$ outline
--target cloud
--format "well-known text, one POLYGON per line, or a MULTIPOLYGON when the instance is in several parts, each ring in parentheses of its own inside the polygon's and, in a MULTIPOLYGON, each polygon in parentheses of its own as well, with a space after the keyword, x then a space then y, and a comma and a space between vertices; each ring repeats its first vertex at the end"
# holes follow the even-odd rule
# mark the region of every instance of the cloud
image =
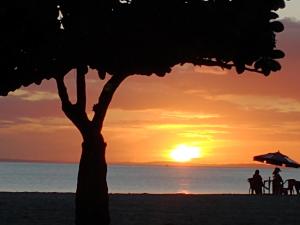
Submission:
POLYGON ((67 119, 59 117, 47 117, 37 118, 25 117, 21 117, 13 121, 1 120, 0 121, 0 134, 12 134, 16 135, 16 134, 25 132, 40 133, 50 133, 54 132, 58 130, 74 129, 74 127, 67 119))
POLYGON ((194 67, 194 72, 202 74, 219 75, 223 75, 228 74, 228 71, 225 70, 219 67, 213 67, 203 66, 199 67, 201 66, 198 66, 194 67))
POLYGON ((218 118, 221 116, 217 114, 210 114, 197 112, 179 111, 174 110, 156 109, 133 110, 118 109, 112 108, 114 109, 110 109, 106 119, 107 119, 108 122, 112 122, 116 121, 118 122, 127 120, 128 121, 151 121, 151 123, 159 121, 164 122, 171 121, 202 120, 213 118, 218 118))
POLYGON ((179 111, 171 111, 169 112, 162 112, 162 118, 169 118, 182 119, 186 120, 193 119, 201 119, 216 118, 220 117, 220 115, 214 114, 196 113, 187 112, 179 111))
POLYGON ((299 28, 300 24, 300 20, 296 19, 298 18, 295 18, 291 17, 293 18, 287 17, 281 20, 285 25, 285 27, 289 29, 292 28, 299 28))
POLYGON ((300 21, 295 20, 288 18, 282 20, 283 23, 285 28, 283 32, 278 34, 278 44, 279 48, 283 50, 286 53, 286 57, 282 60, 288 60, 288 61, 292 60, 295 61, 299 60, 300 56, 299 52, 300 44, 300 21))
POLYGON ((12 126, 10 125, 14 124, 14 121, 10 120, 0 120, 0 130, 2 128, 6 128, 12 126))
POLYGON ((227 94, 225 95, 207 96, 208 99, 218 101, 225 101, 231 103, 236 104, 240 106, 244 109, 251 110, 272 110, 283 113, 296 112, 300 112, 300 101, 299 101, 295 99, 287 98, 272 96, 247 95, 237 95, 227 94))
POLYGON ((182 111, 157 109, 135 110, 111 109, 108 114, 104 126, 104 132, 106 136, 119 141, 124 141, 135 140, 133 141, 142 140, 148 142, 158 135, 162 138, 170 137, 173 141, 176 139, 180 140, 185 139, 194 140, 212 140, 217 135, 228 133, 229 126, 225 124, 219 124, 220 115, 216 114, 212 114, 189 112, 182 111))
POLYGON ((37 101, 52 100, 56 100, 58 99, 58 95, 50 92, 42 91, 32 91, 20 89, 19 89, 15 91, 11 93, 10 92, 10 96, 13 96, 21 99, 25 101, 30 101, 34 102, 37 101))
POLYGON ((219 75, 224 75, 228 73, 229 72, 219 67, 215 66, 216 67, 204 66, 194 66, 193 64, 187 63, 186 64, 180 65, 175 66, 172 70, 175 72, 180 73, 189 73, 189 72, 201 74, 219 75))

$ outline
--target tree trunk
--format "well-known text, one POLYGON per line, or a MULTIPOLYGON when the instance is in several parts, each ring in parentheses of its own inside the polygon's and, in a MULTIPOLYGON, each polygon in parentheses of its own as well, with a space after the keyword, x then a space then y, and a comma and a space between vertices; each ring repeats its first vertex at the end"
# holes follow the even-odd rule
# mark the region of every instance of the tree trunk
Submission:
POLYGON ((84 141, 82 144, 82 153, 79 166, 78 179, 77 183, 76 198, 76 219, 75 221, 76 225, 108 225, 110 222, 108 196, 108 189, 106 180, 107 170, 107 166, 105 158, 105 154, 106 144, 101 134, 95 130, 95 131, 87 133, 84 137, 84 141))
POLYGON ((89 120, 86 111, 86 94, 85 75, 89 69, 85 66, 77 68, 77 77, 76 81, 77 87, 77 100, 76 104, 72 104, 69 98, 63 77, 57 77, 56 80, 58 91, 62 104, 62 109, 65 114, 79 130, 83 138, 82 149, 82 153, 79 166, 76 195, 75 225, 109 225, 110 223, 108 196, 108 189, 106 180, 107 170, 107 166, 105 158, 105 154, 106 144, 101 133, 103 123, 108 107, 117 88, 127 76, 112 76, 110 80, 105 84, 99 97, 98 103, 94 105, 93 110, 95 113, 93 119, 89 120))

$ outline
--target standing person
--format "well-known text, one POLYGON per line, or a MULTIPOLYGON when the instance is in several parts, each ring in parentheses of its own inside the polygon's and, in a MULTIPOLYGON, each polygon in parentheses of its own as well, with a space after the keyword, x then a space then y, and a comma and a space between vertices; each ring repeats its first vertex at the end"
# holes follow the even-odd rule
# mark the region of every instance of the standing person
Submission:
POLYGON ((273 194, 276 195, 280 195, 282 194, 283 182, 282 178, 279 173, 280 172, 281 172, 280 168, 276 167, 273 172, 273 186, 272 184, 273 190, 273 194))
POLYGON ((262 189, 264 185, 263 182, 263 180, 260 174, 260 171, 257 169, 253 175, 252 180, 253 184, 253 188, 255 192, 255 194, 260 195, 262 194, 262 189))

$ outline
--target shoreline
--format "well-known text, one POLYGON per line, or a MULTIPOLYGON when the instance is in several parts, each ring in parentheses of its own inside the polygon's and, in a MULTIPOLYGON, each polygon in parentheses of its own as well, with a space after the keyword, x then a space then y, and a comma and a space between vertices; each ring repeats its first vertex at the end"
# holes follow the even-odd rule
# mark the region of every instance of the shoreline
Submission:
MULTIPOLYGON (((300 207, 300 196, 274 196, 270 195, 256 196, 245 194, 154 194, 147 193, 139 194, 118 194, 114 193, 109 195, 110 199, 111 225, 202 225, 293 225, 300 224, 300 219, 299 215, 300 207)), ((74 209, 75 193, 39 192, 0 192, 0 217, 1 225, 30 225, 34 224, 45 225, 69 225, 74 224, 74 209)))

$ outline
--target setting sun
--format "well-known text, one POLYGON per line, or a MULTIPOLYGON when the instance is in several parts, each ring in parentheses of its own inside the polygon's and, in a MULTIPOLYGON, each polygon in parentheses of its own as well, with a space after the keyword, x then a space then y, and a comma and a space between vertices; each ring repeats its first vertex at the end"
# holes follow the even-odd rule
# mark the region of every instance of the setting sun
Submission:
POLYGON ((199 147, 193 146, 189 146, 182 144, 177 146, 171 151, 170 156, 174 161, 179 162, 187 162, 193 160, 191 159, 200 158, 202 155, 202 149, 199 147))

